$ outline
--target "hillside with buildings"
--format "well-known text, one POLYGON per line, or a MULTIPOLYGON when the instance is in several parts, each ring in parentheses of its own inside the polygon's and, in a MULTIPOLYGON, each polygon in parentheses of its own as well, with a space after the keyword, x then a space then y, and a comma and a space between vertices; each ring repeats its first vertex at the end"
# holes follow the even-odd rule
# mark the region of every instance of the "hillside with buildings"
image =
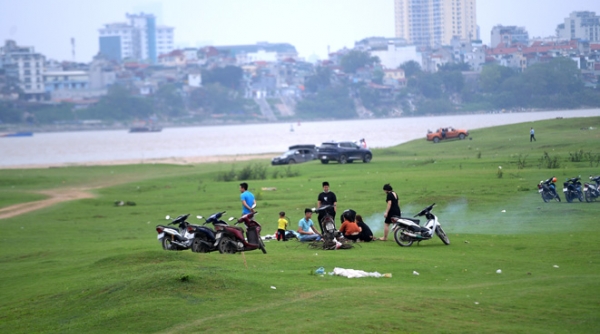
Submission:
POLYGON ((395 37, 367 37, 354 43, 354 47, 330 51, 327 59, 311 62, 300 57, 293 44, 263 42, 247 45, 212 45, 195 48, 175 48, 175 27, 158 25, 153 14, 126 14, 126 22, 108 23, 98 29, 98 54, 88 63, 52 60, 35 51, 35 46, 20 46, 17 41, 7 40, 0 48, 0 121, 4 124, 86 124, 92 126, 121 124, 150 118, 173 124, 203 124, 230 122, 262 122, 383 117, 531 109, 600 107, 598 80, 600 73, 600 16, 588 11, 565 13, 564 22, 548 22, 556 26, 556 35, 531 39, 525 27, 496 25, 490 32, 491 46, 482 43, 475 13, 476 0, 415 1, 395 0, 395 37))

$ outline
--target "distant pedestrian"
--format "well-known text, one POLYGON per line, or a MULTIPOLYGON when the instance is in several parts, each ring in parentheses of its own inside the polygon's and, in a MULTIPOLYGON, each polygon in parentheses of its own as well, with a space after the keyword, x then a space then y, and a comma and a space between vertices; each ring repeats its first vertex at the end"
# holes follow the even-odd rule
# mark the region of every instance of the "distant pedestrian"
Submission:
POLYGON ((278 225, 277 238, 278 242, 280 240, 287 241, 286 234, 287 227, 288 223, 287 219, 285 217, 285 211, 284 213, 283 211, 279 213, 278 225))
POLYGON ((535 141, 536 141, 535 135, 535 131, 534 131, 533 127, 531 127, 530 132, 530 142, 535 141))

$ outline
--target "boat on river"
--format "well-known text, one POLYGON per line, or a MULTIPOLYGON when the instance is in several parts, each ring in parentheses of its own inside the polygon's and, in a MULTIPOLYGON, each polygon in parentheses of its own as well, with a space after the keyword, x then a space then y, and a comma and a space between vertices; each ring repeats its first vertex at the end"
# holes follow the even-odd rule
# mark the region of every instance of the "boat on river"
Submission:
POLYGON ((154 126, 134 126, 130 128, 129 132, 132 133, 151 132, 158 132, 162 131, 162 127, 154 126))
POLYGON ((25 131, 17 131, 19 132, 5 133, 0 133, 0 137, 29 137, 33 136, 33 132, 25 131))

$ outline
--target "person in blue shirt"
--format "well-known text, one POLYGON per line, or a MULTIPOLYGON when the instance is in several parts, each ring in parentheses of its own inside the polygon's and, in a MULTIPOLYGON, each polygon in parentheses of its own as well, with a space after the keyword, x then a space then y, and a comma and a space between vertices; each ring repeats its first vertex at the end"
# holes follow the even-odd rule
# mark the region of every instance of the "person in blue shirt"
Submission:
POLYGON ((301 242, 308 241, 319 241, 322 237, 320 233, 315 229, 313 221, 311 220, 312 214, 312 210, 306 207, 305 212, 305 217, 299 220, 299 227, 297 231, 300 235, 299 239, 301 242))
POLYGON ((254 212, 254 208, 256 204, 255 198, 253 194, 249 191, 248 190, 248 183, 244 182, 240 184, 240 190, 241 194, 240 197, 242 204, 242 215, 248 214, 249 213, 254 212))

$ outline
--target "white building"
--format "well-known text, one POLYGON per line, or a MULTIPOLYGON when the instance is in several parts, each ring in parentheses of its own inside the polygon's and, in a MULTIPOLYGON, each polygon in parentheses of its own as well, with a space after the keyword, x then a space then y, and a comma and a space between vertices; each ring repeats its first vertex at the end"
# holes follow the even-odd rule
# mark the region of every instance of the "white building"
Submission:
POLYGON ((379 50, 373 50, 369 51, 372 56, 377 56, 380 60, 383 67, 387 69, 397 69, 399 66, 408 61, 414 61, 418 63, 422 66, 422 55, 417 51, 417 47, 413 45, 398 46, 393 43, 389 43, 387 49, 379 50))
POLYGON ((43 75, 45 63, 45 56, 35 52, 33 47, 25 47, 17 46, 16 42, 11 40, 7 40, 4 46, 0 48, 0 62, 5 71, 6 75, 14 78, 18 80, 19 86, 28 98, 39 99, 43 98, 45 91, 43 75))
POLYGON ((173 36, 174 27, 156 26, 156 19, 154 15, 141 13, 133 15, 127 14, 130 23, 118 23, 106 24, 104 28, 99 29, 99 39, 100 53, 111 59, 120 61, 127 59, 156 63, 160 54, 165 54, 170 52, 174 49, 173 36))

